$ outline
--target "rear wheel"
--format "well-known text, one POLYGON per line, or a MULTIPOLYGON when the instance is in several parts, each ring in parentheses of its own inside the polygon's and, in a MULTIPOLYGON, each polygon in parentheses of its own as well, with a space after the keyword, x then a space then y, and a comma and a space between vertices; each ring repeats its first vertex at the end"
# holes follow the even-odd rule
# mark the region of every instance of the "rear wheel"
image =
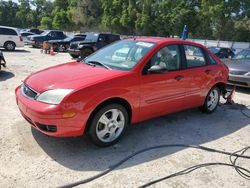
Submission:
POLYGON ((216 109, 219 103, 220 95, 220 91, 218 87, 213 87, 209 92, 207 96, 203 106, 202 107, 203 112, 210 113, 214 112, 216 109))
POLYGON ((42 42, 38 41, 35 41, 35 44, 32 46, 35 48, 41 48, 42 46, 42 42))
POLYGON ((14 51, 16 46, 16 44, 14 42, 8 41, 4 44, 4 48, 9 51, 14 51))
POLYGON ((119 141, 124 132, 125 131, 129 121, 127 110, 122 106, 118 104, 112 104, 106 106, 102 108, 95 114, 90 123, 90 127, 89 131, 90 137, 94 144, 103 147, 112 145, 119 141))

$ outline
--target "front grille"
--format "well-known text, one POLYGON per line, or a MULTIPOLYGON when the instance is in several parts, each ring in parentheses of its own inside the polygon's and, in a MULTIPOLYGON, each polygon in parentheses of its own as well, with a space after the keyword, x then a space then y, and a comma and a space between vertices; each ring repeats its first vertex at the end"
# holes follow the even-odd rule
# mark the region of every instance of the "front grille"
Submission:
POLYGON ((37 97, 38 93, 37 91, 36 93, 36 91, 32 89, 28 86, 26 84, 22 84, 21 90, 22 90, 23 95, 31 99, 35 99, 37 97))
POLYGON ((57 126, 55 125, 47 125, 39 123, 36 122, 37 127, 41 130, 43 131, 50 132, 57 132, 57 126))
POLYGON ((248 72, 246 71, 234 71, 230 70, 229 73, 229 74, 234 75, 244 75, 248 72))

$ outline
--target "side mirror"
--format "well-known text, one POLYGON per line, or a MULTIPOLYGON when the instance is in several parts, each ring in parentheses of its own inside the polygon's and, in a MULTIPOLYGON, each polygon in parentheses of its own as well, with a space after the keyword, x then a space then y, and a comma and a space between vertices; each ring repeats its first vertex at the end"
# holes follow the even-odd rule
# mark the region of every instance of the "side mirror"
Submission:
POLYGON ((148 69, 148 72, 151 73, 156 73, 161 74, 159 73, 164 73, 168 70, 164 67, 159 65, 154 65, 149 68, 151 69, 148 69))

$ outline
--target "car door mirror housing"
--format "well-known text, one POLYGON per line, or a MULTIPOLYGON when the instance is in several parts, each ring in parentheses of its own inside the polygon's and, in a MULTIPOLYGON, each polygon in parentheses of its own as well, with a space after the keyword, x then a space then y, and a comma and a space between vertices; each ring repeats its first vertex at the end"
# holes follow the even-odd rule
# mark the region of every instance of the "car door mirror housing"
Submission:
POLYGON ((148 72, 151 73, 163 73, 167 72, 167 69, 164 67, 160 65, 154 65, 149 68, 151 69, 148 69, 148 72))

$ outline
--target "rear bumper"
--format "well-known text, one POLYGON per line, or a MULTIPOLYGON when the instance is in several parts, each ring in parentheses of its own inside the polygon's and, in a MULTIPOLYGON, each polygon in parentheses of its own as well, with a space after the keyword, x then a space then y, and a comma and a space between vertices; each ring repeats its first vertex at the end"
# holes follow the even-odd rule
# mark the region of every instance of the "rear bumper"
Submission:
POLYGON ((248 76, 234 75, 230 75, 229 73, 229 77, 228 84, 233 85, 244 87, 250 88, 250 77, 248 76))
POLYGON ((16 100, 17 104, 22 116, 31 124, 31 126, 43 133, 50 136, 61 137, 79 136, 83 134, 84 129, 86 120, 84 122, 83 114, 76 111, 76 115, 71 118, 63 118, 64 112, 67 112, 67 109, 63 109, 56 105, 52 105, 39 102, 35 100, 29 99, 22 95, 20 88, 19 86, 15 91, 16 95, 16 100))

